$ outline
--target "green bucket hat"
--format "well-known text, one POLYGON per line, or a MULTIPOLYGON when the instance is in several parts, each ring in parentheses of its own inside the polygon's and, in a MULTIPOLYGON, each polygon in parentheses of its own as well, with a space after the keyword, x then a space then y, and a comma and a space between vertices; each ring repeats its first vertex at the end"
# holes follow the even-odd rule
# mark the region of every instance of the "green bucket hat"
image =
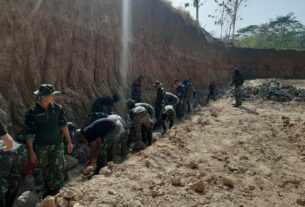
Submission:
POLYGON ((55 91, 55 89, 53 85, 49 84, 42 84, 38 87, 40 88, 33 93, 37 96, 45 96, 54 95, 60 93, 60 91, 55 91))

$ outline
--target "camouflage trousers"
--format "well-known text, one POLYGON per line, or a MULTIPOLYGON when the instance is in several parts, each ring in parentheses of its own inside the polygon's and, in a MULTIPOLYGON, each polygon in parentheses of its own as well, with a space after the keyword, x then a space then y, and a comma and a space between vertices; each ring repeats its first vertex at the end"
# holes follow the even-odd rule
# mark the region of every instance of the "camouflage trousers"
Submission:
POLYGON ((52 194, 54 194, 58 192, 64 185, 64 176, 65 164, 64 151, 63 144, 59 145, 41 146, 35 146, 36 153, 38 160, 38 166, 41 170, 44 183, 47 193, 52 194))
POLYGON ((242 103, 242 86, 240 85, 235 85, 235 105, 241 105, 242 103))
POLYGON ((24 167, 27 156, 26 147, 23 145, 16 144, 16 146, 9 152, 5 152, 0 149, 0 207, 5 206, 11 206, 17 194, 19 186, 19 185, 21 178, 22 180, 24 167))
POLYGON ((175 109, 177 114, 177 118, 180 119, 184 116, 185 102, 184 100, 180 100, 178 104, 176 105, 175 109))
POLYGON ((127 146, 129 147, 132 141, 135 142, 137 142, 137 129, 140 128, 141 128, 142 137, 142 141, 147 144, 150 145, 152 144, 152 122, 153 122, 150 118, 149 114, 144 112, 136 114, 134 117, 133 117, 127 142, 127 146))
POLYGON ((121 136, 124 132, 125 131, 123 125, 120 121, 117 121, 115 125, 114 129, 105 136, 101 145, 99 151, 97 158, 96 166, 96 170, 95 174, 99 174, 100 169, 106 165, 108 161, 112 161, 113 160, 113 156, 114 150, 117 145, 118 141, 120 140, 121 136))
POLYGON ((190 112, 192 108, 193 98, 189 96, 188 95, 185 99, 185 103, 187 108, 187 111, 190 112))

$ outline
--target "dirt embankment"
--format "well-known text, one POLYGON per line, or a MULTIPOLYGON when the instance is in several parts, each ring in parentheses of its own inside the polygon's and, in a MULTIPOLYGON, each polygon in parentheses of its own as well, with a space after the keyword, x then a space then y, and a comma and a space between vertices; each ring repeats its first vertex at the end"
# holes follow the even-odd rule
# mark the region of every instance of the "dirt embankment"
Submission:
MULTIPOLYGON (((9 113, 5 117, 7 124, 12 122, 15 129, 21 129, 25 111, 35 100, 31 92, 40 84, 46 82, 54 84, 56 88, 63 91, 63 95, 60 101, 68 112, 69 119, 81 123, 96 96, 109 95, 118 89, 123 83, 120 77, 120 69, 121 35, 122 29, 121 22, 122 0, 56 0, 52 1, 42 0, 12 0, 0 2, 0 80, 1 114, 9 113)), ((205 88, 207 81, 212 79, 219 82, 227 81, 230 77, 231 67, 240 65, 246 70, 261 74, 266 70, 270 71, 267 76, 282 77, 294 70, 299 71, 304 69, 304 53, 288 52, 279 55, 276 51, 268 51, 271 55, 266 59, 263 51, 233 50, 229 49, 207 36, 206 32, 200 29, 184 14, 172 8, 169 4, 159 0, 132 0, 132 18, 131 39, 129 43, 131 59, 127 79, 129 83, 142 72, 148 76, 145 88, 145 99, 149 100, 152 96, 152 82, 156 79, 160 79, 168 90, 172 90, 173 80, 193 76, 195 85, 197 89, 205 88), (277 73, 280 64, 280 70, 286 72, 277 73), (258 58, 253 59, 253 52, 258 58)), ((300 73, 293 73, 288 77, 294 77, 300 73)), ((127 85, 126 93, 130 93, 127 85)))
MULTIPOLYGON (((64 201, 72 204, 78 203, 84 206, 213 206, 263 207, 276 206, 304 206, 305 169, 304 114, 304 104, 295 101, 283 103, 268 101, 264 101, 260 99, 245 102, 239 109, 231 106, 232 99, 222 99, 197 111, 195 115, 172 129, 160 140, 152 146, 141 152, 130 156, 126 162, 120 165, 109 164, 109 166, 102 169, 101 173, 88 182, 80 182, 69 188, 62 191, 56 198, 60 202, 64 201)), ((55 203, 55 198, 48 198, 48 202, 55 203)))

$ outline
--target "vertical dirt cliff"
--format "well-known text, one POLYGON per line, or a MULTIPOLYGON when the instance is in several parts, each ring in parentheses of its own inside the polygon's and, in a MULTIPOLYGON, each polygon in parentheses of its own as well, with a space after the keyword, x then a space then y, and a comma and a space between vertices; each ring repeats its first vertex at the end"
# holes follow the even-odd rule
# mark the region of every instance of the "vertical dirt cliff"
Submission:
MULTIPOLYGON (((39 84, 47 82, 55 85, 57 89, 64 91, 59 101, 64 105, 70 119, 80 123, 90 108, 92 102, 96 96, 109 95, 117 90, 123 83, 120 77, 120 66, 121 38, 122 0, 30 0, 24 1, 18 0, 0 1, 0 91, 1 105, 0 116, 7 122, 12 121, 15 129, 21 129, 23 122, 23 118, 26 108, 35 102, 35 97, 31 94, 39 84)), ((239 64, 250 74, 265 76, 263 71, 268 70, 268 77, 272 76, 298 78, 304 77, 305 59, 305 52, 298 52, 254 51, 229 49, 208 37, 204 31, 194 24, 187 15, 183 15, 165 2, 160 0, 132 0, 132 22, 130 46, 130 62, 127 74, 127 82, 131 83, 134 78, 143 73, 148 77, 145 88, 145 92, 152 91, 152 82, 156 79, 161 80, 168 90, 172 90, 173 80, 193 76, 196 88, 204 88, 207 81, 211 79, 222 82, 230 79, 230 68, 239 64)), ((129 86, 125 85, 125 93, 130 93, 129 86)), ((145 99, 151 98, 153 94, 146 93, 145 99)))

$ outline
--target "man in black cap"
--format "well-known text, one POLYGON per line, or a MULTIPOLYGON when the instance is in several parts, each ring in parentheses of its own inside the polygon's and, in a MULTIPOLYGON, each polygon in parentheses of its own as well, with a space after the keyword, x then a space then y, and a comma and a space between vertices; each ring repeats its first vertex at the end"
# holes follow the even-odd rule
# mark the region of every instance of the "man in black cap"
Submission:
POLYGON ((63 143, 61 133, 66 140, 68 154, 73 151, 73 145, 71 141, 70 135, 65 115, 61 105, 55 103, 55 95, 61 92, 55 90, 54 86, 50 84, 42 84, 34 93, 38 98, 38 102, 26 112, 25 121, 25 134, 30 160, 33 164, 37 163, 42 172, 44 182, 46 190, 45 195, 53 195, 59 192, 60 188, 64 186, 64 175, 65 163, 63 143))

